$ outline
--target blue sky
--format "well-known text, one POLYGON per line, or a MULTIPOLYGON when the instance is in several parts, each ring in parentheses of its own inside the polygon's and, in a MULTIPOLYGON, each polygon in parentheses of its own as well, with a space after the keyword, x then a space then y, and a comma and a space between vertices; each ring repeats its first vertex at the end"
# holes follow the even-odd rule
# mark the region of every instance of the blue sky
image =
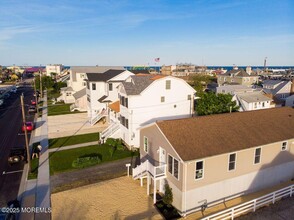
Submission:
POLYGON ((67 65, 154 65, 154 58, 160 57, 160 62, 155 65, 172 65, 184 62, 200 65, 263 65, 263 61, 266 56, 268 65, 294 65, 294 0, 288 0, 168 0, 35 0, 1 0, 0 15, 0 65, 45 65, 51 63, 60 63, 67 65))

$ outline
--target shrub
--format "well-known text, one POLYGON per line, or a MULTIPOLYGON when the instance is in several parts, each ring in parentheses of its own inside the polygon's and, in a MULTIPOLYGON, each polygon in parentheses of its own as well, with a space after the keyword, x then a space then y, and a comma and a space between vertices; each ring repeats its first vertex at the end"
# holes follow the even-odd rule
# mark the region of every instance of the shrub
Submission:
POLYGON ((169 186, 167 182, 165 185, 165 192, 163 196, 162 201, 168 206, 170 206, 172 204, 173 200, 173 195, 172 190, 169 186))
POLYGON ((72 167, 77 168, 83 168, 87 167, 92 166, 101 162, 101 156, 97 155, 99 156, 80 157, 78 158, 72 162, 72 167))

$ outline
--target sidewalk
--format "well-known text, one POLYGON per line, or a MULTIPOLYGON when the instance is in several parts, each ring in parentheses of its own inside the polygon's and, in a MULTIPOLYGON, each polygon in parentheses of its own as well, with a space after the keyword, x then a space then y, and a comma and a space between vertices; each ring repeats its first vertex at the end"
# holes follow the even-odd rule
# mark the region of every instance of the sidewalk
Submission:
MULTIPOLYGON (((50 198, 50 185, 49 166, 49 162, 48 155, 49 157, 48 146, 48 138, 47 115, 47 95, 45 91, 43 99, 43 106, 42 117, 37 119, 36 124, 36 128, 31 138, 30 143, 30 149, 33 143, 40 142, 42 147, 42 151, 39 159, 38 180, 27 180, 28 172, 28 164, 25 165, 19 191, 18 198, 21 202, 22 207, 43 209, 48 211, 51 207, 50 198)), ((51 219, 51 214, 42 212, 32 211, 27 213, 20 213, 19 219, 24 220, 38 219, 42 220, 51 219)))
POLYGON ((61 147, 49 149, 49 153, 54 152, 56 152, 66 150, 77 148, 90 146, 93 145, 97 145, 98 143, 98 141, 92 141, 94 142, 89 142, 80 144, 72 145, 61 147))

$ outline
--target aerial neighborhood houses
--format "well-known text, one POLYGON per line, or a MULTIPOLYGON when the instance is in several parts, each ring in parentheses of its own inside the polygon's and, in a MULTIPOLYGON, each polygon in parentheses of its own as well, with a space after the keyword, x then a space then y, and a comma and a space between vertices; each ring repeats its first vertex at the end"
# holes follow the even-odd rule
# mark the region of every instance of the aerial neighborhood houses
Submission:
POLYGON ((255 72, 251 70, 251 67, 247 67, 246 71, 237 67, 234 68, 234 69, 223 74, 217 75, 218 85, 219 85, 216 89, 216 93, 231 94, 233 97, 232 101, 236 101, 237 105, 240 106, 239 111, 247 111, 263 109, 276 107, 287 106, 294 106, 293 97, 294 91, 294 87, 293 80, 279 80, 273 79, 260 81, 258 76, 255 72), (258 84, 262 84, 262 87, 258 86, 258 84))
POLYGON ((167 182, 172 189, 174 198, 173 204, 181 214, 185 215, 198 210, 204 205, 211 206, 239 196, 254 192, 293 179, 294 175, 294 108, 283 107, 262 110, 197 117, 174 120, 157 121, 141 128, 140 143, 140 151, 141 165, 133 169, 133 178, 138 179, 147 178, 147 190, 149 194, 151 184, 154 191, 164 192, 164 186, 167 182))
POLYGON ((245 70, 235 68, 227 73, 221 72, 217 77, 219 86, 215 93, 231 94, 239 107, 241 112, 198 117, 194 117, 194 102, 196 91, 184 80, 170 74, 151 74, 145 71, 138 71, 126 70, 120 67, 115 68, 107 67, 71 67, 70 72, 70 78, 59 99, 72 104, 72 109, 85 110, 92 125, 103 119, 110 125, 100 133, 100 139, 103 143, 108 138, 120 138, 129 149, 140 149, 140 164, 134 168, 132 174, 134 179, 147 179, 147 194, 153 188, 155 204, 157 191, 164 193, 166 182, 172 188, 173 196, 173 205, 183 216, 201 209, 205 205, 211 205, 224 202, 229 199, 257 191, 290 180, 294 178, 294 109, 289 107, 275 108, 284 105, 288 98, 293 105, 293 98, 294 88, 293 81, 263 81, 263 87, 258 87, 259 77, 249 68, 245 70))
POLYGON ((254 84, 258 83, 259 79, 258 75, 253 71, 252 71, 251 67, 247 67, 246 70, 246 71, 243 69, 235 66, 233 69, 225 73, 217 75, 217 81, 219 86, 226 85, 234 85, 238 84, 240 85, 251 86, 254 84))

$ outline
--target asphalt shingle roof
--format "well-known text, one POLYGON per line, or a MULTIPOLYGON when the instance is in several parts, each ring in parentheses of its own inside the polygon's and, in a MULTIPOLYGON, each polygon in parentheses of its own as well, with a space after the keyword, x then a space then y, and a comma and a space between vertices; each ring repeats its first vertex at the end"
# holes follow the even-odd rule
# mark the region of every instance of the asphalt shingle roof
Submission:
POLYGON ((73 95, 75 99, 78 99, 86 95, 86 88, 84 88, 75 93, 73 95))
POLYGON ((107 72, 101 73, 87 73, 88 82, 89 81, 97 82, 99 81, 103 81, 105 82, 116 76, 125 71, 126 70, 116 70, 112 69, 110 70, 105 71, 107 72))
POLYGON ((272 101, 274 100, 266 96, 259 91, 257 92, 250 92, 239 94, 237 94, 238 97, 243 100, 247 102, 248 103, 259 102, 268 101, 272 101))
POLYGON ((150 78, 152 78, 155 76, 150 74, 151 75, 132 75, 131 78, 131 82, 122 82, 122 83, 127 95, 138 95, 152 83, 154 81, 150 78))
POLYGON ((182 160, 187 161, 238 151, 245 149, 264 145, 294 138, 294 108, 282 107, 263 110, 222 114, 175 120, 160 121, 156 122, 158 126, 182 159, 182 160))

